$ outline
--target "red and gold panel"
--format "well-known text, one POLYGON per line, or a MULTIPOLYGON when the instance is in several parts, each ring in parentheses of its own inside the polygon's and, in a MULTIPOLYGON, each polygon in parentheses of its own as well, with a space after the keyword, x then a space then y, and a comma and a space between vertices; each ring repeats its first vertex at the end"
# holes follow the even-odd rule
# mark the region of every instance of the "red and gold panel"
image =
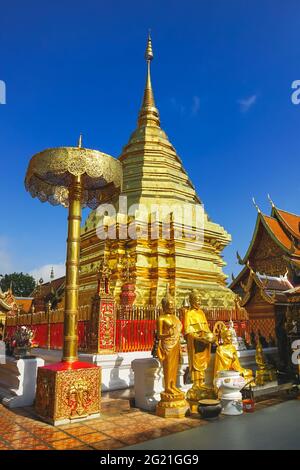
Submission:
POLYGON ((45 420, 55 425, 74 420, 83 418, 96 416, 100 413, 101 393, 101 368, 88 363, 81 362, 67 363, 61 362, 61 363, 45 366, 38 369, 35 409, 38 415, 45 420))
POLYGON ((97 353, 110 354, 115 352, 116 321, 115 303, 114 298, 108 295, 100 296, 96 295, 93 299, 91 318, 90 322, 89 349, 92 352, 97 353))
POLYGON ((114 352, 115 348, 115 305, 113 300, 109 301, 110 300, 100 300, 100 309, 99 332, 99 347, 100 351, 105 351, 114 352))

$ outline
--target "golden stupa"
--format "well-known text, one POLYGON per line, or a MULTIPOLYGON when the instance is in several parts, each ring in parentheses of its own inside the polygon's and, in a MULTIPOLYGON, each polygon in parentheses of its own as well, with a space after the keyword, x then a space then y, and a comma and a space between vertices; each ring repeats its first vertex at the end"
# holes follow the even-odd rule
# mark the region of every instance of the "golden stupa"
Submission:
MULTIPOLYGON (((167 283, 171 294, 175 296, 177 305, 181 306, 184 299, 192 289, 197 289, 201 295, 203 306, 212 307, 234 308, 236 296, 226 286, 226 276, 222 270, 224 263, 221 253, 232 239, 223 227, 211 221, 203 210, 203 226, 200 230, 191 224, 185 228, 184 237, 176 237, 176 211, 172 211, 169 236, 162 236, 160 232, 158 238, 148 237, 131 238, 118 235, 116 239, 99 239, 97 228, 100 219, 95 211, 91 212, 82 228, 81 241, 80 286, 80 295, 81 303, 87 303, 96 290, 99 267, 104 259, 111 272, 111 287, 117 301, 124 281, 124 262, 130 258, 130 278, 135 287, 136 305, 159 305, 165 294, 167 283)), ((159 113, 155 103, 151 81, 150 68, 153 55, 151 39, 149 35, 146 51, 147 72, 145 90, 136 128, 118 159, 122 162, 123 178, 121 197, 127 196, 127 207, 133 204, 142 205, 147 209, 148 219, 141 217, 141 213, 137 210, 125 221, 120 209, 120 198, 102 201, 112 203, 116 209, 117 218, 114 224, 117 234, 125 226, 136 224, 149 235, 150 227, 150 220, 155 221, 154 226, 161 230, 164 219, 161 208, 188 204, 204 208, 183 166, 182 162, 160 125, 159 113), (159 209, 152 212, 153 203, 159 209)))

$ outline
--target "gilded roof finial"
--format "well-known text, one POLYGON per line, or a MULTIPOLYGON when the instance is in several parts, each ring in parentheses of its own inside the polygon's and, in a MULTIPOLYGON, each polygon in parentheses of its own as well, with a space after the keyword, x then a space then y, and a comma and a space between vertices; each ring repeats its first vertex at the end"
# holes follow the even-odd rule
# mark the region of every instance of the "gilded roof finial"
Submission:
POLYGON ((160 126, 159 114, 155 104, 154 96, 152 87, 151 78, 151 69, 150 64, 154 57, 153 53, 151 36, 149 32, 145 54, 145 58, 147 63, 147 72, 146 83, 141 110, 140 110, 138 122, 139 127, 149 125, 153 125, 160 126))
POLYGON ((270 203, 271 203, 273 209, 274 207, 275 209, 275 205, 269 194, 267 196, 270 203))
POLYGON ((238 251, 236 251, 236 253, 237 259, 239 264, 243 265, 245 264, 243 260, 238 251))
POLYGON ((152 43, 151 36, 151 31, 149 30, 147 45, 145 53, 145 57, 146 61, 152 61, 153 57, 152 43))
POLYGON ((259 207, 256 202, 254 197, 252 197, 252 199, 253 203, 257 210, 260 215, 261 211, 259 207))
POLYGON ((248 268, 250 271, 250 272, 252 275, 255 274, 255 273, 250 264, 249 259, 246 264, 248 268))
POLYGON ((82 134, 81 132, 78 140, 78 148, 82 148, 82 134))

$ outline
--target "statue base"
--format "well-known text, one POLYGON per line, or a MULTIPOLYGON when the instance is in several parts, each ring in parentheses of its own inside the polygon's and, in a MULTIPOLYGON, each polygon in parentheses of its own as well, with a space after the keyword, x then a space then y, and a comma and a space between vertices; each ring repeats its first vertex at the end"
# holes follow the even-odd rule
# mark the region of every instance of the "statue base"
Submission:
POLYGON ((276 370, 271 368, 269 369, 258 369, 256 372, 255 381, 255 385, 259 386, 263 386, 267 384, 268 383, 275 381, 277 378, 276 370))
POLYGON ((198 412, 199 401, 205 399, 215 399, 216 395, 214 389, 205 385, 201 385, 203 386, 193 386, 187 393, 187 400, 189 404, 190 412, 193 414, 198 412))
POLYGON ((101 386, 101 370, 98 366, 88 363, 77 361, 73 363, 62 362, 38 368, 35 410, 39 417, 43 420, 55 426, 83 420, 95 418, 100 416, 101 386))
POLYGON ((180 393, 172 395, 164 392, 161 395, 161 401, 157 405, 156 410, 156 414, 161 417, 168 418, 184 418, 188 409, 188 404, 185 398, 184 393, 180 393))

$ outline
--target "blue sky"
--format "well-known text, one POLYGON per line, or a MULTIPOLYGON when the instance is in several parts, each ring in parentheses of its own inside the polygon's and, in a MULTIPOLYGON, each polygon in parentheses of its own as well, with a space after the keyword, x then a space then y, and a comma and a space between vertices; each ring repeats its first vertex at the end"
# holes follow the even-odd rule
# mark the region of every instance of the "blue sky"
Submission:
POLYGON ((239 271, 235 255, 236 249, 243 255, 251 238, 257 213, 251 201, 253 194, 263 211, 269 212, 268 192, 280 208, 299 213, 300 184, 298 175, 300 107, 291 103, 291 83, 300 77, 300 54, 299 1, 253 0, 150 1, 55 0, 50 2, 12 0, 0 4, 0 79, 5 81, 7 89, 7 105, 0 105, 1 213, 0 238, 0 273, 16 270, 29 271, 63 263, 65 257, 66 211, 32 199, 25 191, 23 181, 29 159, 33 154, 45 148, 76 143, 79 133, 83 132, 85 146, 118 156, 134 128, 141 101, 145 74, 144 51, 147 32, 151 27, 155 58, 152 65, 152 80, 163 127, 182 159, 211 218, 225 227, 232 235, 232 244, 224 252, 227 274, 239 271))

